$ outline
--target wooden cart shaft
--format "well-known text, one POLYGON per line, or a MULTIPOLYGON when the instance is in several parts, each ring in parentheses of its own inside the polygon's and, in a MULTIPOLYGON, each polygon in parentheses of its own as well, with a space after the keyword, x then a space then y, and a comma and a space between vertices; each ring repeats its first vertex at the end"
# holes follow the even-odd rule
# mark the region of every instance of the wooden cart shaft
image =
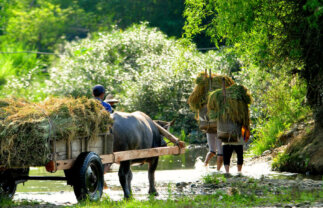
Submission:
MULTIPOLYGON (((122 161, 132 160, 137 159, 141 159, 159 156, 166 155, 173 155, 182 154, 185 152, 185 148, 180 148, 177 146, 171 146, 167 147, 162 147, 146 149, 136 150, 132 150, 116 152, 112 153, 113 154, 100 155, 101 161, 102 159, 102 164, 116 163, 120 163, 122 161)), ((67 160, 61 160, 55 161, 57 170, 66 170, 72 168, 75 161, 75 159, 71 159, 67 160)))

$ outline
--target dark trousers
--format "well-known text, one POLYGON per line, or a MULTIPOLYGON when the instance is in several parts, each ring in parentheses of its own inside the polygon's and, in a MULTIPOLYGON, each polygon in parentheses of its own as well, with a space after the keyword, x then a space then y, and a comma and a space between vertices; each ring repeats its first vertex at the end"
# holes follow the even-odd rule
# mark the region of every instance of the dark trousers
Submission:
POLYGON ((243 145, 223 145, 223 157, 224 165, 230 165, 230 162, 233 151, 235 151, 237 155, 237 163, 238 165, 242 165, 243 163, 243 145))

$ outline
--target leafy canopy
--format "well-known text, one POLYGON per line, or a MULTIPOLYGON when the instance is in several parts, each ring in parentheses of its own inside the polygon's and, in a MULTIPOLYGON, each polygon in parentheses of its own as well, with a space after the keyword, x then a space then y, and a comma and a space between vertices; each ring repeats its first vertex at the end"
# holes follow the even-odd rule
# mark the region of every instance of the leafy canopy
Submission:
POLYGON ((298 60, 302 57, 304 48, 300 42, 307 31, 307 28, 318 28, 323 12, 323 1, 313 0, 302 1, 270 0, 261 1, 257 0, 186 0, 186 6, 184 14, 186 21, 184 28, 186 37, 190 38, 202 32, 206 32, 211 38, 216 45, 224 41, 228 45, 233 45, 240 54, 254 63, 265 65, 273 65, 283 61, 293 61, 298 60))

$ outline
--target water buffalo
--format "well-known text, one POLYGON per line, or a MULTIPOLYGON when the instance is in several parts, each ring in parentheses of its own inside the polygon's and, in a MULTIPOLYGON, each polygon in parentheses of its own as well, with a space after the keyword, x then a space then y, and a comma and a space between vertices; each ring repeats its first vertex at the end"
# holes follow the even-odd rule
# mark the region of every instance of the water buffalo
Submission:
MULTIPOLYGON (((158 129, 151 119, 145 114, 141 112, 127 113, 120 112, 116 112, 111 115, 114 121, 112 132, 114 136, 114 145, 113 152, 129 150, 143 149, 166 146, 166 143, 163 139, 158 129)), ((125 161, 121 162, 118 174, 119 176, 119 180, 123 189, 125 198, 129 198, 131 195, 131 187, 132 173, 130 168, 131 164, 140 162, 141 163, 148 163, 149 192, 149 194, 158 195, 155 186, 154 174, 157 167, 159 157, 151 157, 153 158, 139 159, 129 161, 125 161)))

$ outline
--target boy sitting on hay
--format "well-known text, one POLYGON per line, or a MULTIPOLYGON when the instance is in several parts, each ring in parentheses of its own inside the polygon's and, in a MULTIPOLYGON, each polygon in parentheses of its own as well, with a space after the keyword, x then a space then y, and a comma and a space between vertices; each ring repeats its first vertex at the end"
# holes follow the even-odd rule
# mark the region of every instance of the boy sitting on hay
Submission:
POLYGON ((103 100, 105 96, 105 88, 101 85, 97 85, 93 87, 92 92, 92 93, 95 98, 95 99, 99 100, 104 108, 110 113, 112 113, 112 108, 110 104, 104 101, 103 100))

